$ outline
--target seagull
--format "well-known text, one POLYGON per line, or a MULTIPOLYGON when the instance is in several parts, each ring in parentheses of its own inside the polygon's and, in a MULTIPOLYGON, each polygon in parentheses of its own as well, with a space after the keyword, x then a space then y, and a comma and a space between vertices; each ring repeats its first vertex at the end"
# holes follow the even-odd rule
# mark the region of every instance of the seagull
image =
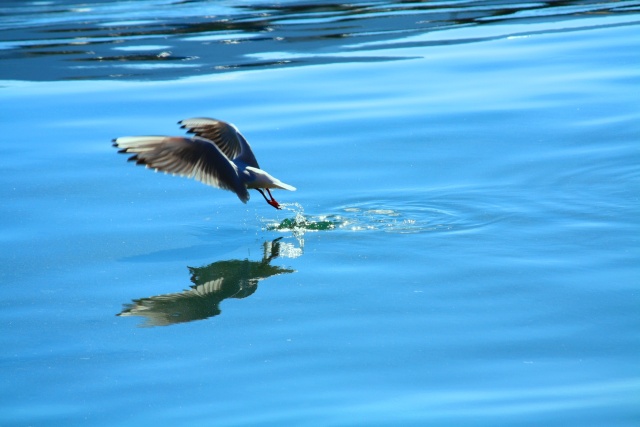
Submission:
POLYGON ((281 209, 280 204, 273 198, 270 189, 280 189, 295 191, 295 187, 284 183, 260 168, 248 142, 235 126, 226 122, 210 118, 191 118, 177 122, 192 137, 146 136, 121 137, 113 140, 113 146, 119 148, 119 153, 134 153, 128 160, 155 170, 195 179, 205 184, 234 192, 244 204, 251 198, 247 189, 255 189, 263 196, 267 203, 277 209, 281 209))

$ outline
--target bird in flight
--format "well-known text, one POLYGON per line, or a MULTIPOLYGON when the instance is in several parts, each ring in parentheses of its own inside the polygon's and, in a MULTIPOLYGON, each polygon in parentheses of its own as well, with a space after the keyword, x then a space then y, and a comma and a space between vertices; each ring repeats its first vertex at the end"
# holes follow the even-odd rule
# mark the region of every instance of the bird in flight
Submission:
POLYGON ((280 189, 295 191, 295 187, 284 183, 260 168, 248 142, 235 126, 224 121, 208 118, 190 118, 177 123, 192 136, 188 137, 154 136, 143 136, 121 137, 113 140, 113 146, 120 148, 119 153, 135 154, 128 160, 155 170, 196 179, 205 184, 234 192, 244 204, 250 199, 248 189, 255 189, 263 196, 267 203, 277 209, 281 209, 280 204, 273 198, 270 189, 280 189))

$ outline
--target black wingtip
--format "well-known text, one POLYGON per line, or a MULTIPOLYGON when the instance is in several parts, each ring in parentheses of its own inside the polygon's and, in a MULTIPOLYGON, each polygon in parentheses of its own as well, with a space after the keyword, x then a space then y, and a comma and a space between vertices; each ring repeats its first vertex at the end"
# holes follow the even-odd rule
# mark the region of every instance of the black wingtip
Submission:
POLYGON ((127 149, 125 148, 123 149, 118 150, 118 153, 122 154, 127 153, 128 153, 127 149))
POLYGON ((137 153, 136 155, 132 156, 127 159, 127 161, 131 162, 135 161, 137 164, 139 160, 137 153))

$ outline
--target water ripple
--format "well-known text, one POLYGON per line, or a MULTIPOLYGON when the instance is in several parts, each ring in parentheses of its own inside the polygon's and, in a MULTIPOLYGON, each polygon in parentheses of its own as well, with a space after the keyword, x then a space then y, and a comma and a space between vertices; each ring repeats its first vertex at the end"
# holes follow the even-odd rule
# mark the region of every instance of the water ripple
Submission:
POLYGON ((439 200, 429 203, 413 202, 381 201, 377 200, 350 204, 338 207, 335 213, 313 215, 304 213, 303 207, 298 204, 282 204, 283 208, 292 212, 294 215, 281 220, 263 220, 265 229, 269 231, 289 231, 295 234, 303 234, 310 231, 325 231, 338 230, 356 232, 377 231, 401 234, 440 232, 466 232, 487 226, 505 216, 497 207, 478 205, 478 199, 469 204, 463 200, 439 200))
POLYGON ((586 15, 610 17, 628 15, 633 21, 638 2, 630 1, 597 3, 581 1, 533 3, 476 2, 394 3, 379 1, 343 4, 318 1, 301 3, 289 1, 274 4, 261 1, 231 6, 205 1, 178 2, 157 0, 145 0, 140 2, 100 3, 80 8, 72 1, 17 3, 0 5, 0 80, 157 79, 176 78, 242 69, 276 67, 356 61, 398 60, 398 54, 384 53, 383 49, 482 41, 473 30, 482 27, 482 34, 486 34, 486 27, 493 28, 494 37, 513 36, 508 29, 515 24, 543 24, 569 20, 586 15), (448 30, 466 29, 471 35, 448 30), (157 46, 160 38, 163 46, 157 46))

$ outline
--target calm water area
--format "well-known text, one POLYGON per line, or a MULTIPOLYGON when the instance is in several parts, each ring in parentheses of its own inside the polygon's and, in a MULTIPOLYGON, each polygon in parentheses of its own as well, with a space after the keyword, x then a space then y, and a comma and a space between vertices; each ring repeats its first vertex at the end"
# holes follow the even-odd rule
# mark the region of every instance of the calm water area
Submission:
POLYGON ((3 1, 0 7, 0 351, 0 426, 640 426, 640 1, 355 1, 347 4, 318 1, 3 1), (212 117, 233 122, 250 142, 262 168, 298 190, 273 192, 283 209, 272 209, 256 191, 245 205, 232 193, 137 166, 111 146, 111 139, 131 135, 184 135, 176 122, 191 117, 212 117))

